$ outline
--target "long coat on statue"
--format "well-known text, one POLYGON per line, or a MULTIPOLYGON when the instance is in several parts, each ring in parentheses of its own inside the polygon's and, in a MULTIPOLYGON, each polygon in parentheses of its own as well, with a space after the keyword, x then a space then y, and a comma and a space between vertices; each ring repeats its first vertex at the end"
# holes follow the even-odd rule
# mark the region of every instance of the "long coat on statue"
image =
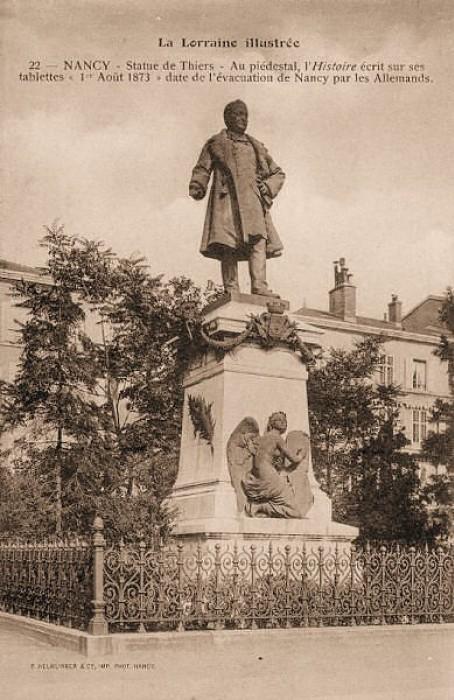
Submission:
POLYGON ((283 245, 274 227, 269 211, 273 200, 283 185, 285 175, 279 166, 274 162, 263 144, 248 135, 243 135, 242 140, 250 143, 255 154, 256 164, 255 177, 240 181, 238 177, 234 153, 235 144, 225 129, 207 141, 193 170, 190 186, 195 183, 201 187, 205 196, 212 172, 213 180, 207 208, 200 251, 204 256, 219 259, 224 257, 226 247, 235 249, 239 260, 248 259, 248 245, 260 236, 266 239, 267 258, 281 255, 283 245), (268 195, 261 195, 256 180, 266 183, 268 195))

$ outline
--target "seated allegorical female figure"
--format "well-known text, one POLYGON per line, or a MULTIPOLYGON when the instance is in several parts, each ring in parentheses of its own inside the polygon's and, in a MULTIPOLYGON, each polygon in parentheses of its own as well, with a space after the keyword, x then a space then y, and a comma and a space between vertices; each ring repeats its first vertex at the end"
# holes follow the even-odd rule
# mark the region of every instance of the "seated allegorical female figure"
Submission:
POLYGON ((284 412, 276 412, 270 416, 265 435, 254 437, 253 454, 253 465, 242 481, 242 487, 247 499, 245 510, 248 516, 256 517, 302 518, 302 514, 296 502, 294 490, 285 473, 294 470, 305 456, 303 449, 299 449, 294 453, 289 450, 282 437, 287 429, 287 419, 284 412), (286 467, 286 460, 291 463, 286 467))

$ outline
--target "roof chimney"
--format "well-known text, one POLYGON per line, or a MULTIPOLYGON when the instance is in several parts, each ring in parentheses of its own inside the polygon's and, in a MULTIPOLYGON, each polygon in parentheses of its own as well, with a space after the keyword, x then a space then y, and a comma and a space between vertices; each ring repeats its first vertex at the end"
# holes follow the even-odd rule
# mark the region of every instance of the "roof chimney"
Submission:
POLYGON ((352 274, 348 272, 348 268, 345 263, 345 258, 341 258, 334 262, 335 287, 329 293, 329 309, 330 313, 339 316, 343 319, 352 321, 356 320, 356 288, 351 282, 352 274))
POLYGON ((389 322, 393 323, 397 325, 401 325, 402 315, 402 302, 398 298, 398 294, 392 294, 391 301, 388 305, 388 314, 389 322))

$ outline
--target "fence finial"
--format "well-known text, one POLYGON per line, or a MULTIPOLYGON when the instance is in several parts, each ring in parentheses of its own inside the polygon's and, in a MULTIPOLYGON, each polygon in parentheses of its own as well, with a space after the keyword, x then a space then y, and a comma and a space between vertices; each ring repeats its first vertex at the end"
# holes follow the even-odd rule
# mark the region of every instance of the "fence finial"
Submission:
POLYGON ((102 532, 104 529, 104 524, 103 520, 99 515, 95 515, 92 527, 93 531, 98 532, 102 532))

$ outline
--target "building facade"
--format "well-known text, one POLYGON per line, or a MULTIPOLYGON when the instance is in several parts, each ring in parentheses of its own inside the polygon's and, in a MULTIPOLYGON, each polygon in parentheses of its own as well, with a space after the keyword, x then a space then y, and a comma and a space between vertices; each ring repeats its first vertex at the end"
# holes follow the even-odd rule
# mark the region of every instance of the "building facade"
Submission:
POLYGON ((0 258, 0 380, 10 381, 14 378, 20 353, 20 348, 17 344, 18 336, 18 327, 16 321, 23 322, 26 317, 26 311, 16 306, 17 300, 12 297, 12 284, 23 279, 30 282, 43 282, 43 278, 36 268, 13 263, 0 258))
MULTIPOLYGON (((382 362, 375 381, 386 384, 395 383, 401 390, 399 418, 400 424, 409 442, 408 450, 417 455, 429 430, 443 430, 444 426, 430 423, 431 409, 437 399, 450 399, 447 364, 434 355, 441 334, 446 332, 439 320, 439 311, 444 300, 442 296, 430 295, 406 314, 402 315, 402 302, 393 294, 387 312, 382 320, 359 316, 356 307, 356 288, 352 281, 352 276, 345 263, 345 258, 334 263, 334 286, 329 292, 329 311, 303 307, 295 313, 325 332, 321 339, 324 350, 332 347, 350 350, 356 341, 368 335, 381 336, 384 340, 382 362)), ((437 468, 420 462, 422 477, 444 467, 437 468)))

